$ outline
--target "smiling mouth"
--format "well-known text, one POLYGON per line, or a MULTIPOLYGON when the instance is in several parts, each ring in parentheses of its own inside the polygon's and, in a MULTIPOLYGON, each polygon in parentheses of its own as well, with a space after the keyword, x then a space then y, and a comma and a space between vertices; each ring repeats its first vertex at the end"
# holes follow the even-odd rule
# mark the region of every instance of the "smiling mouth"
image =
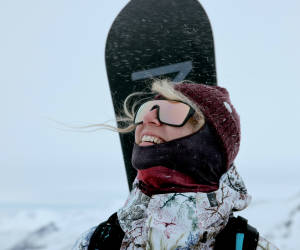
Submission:
POLYGON ((154 136, 144 135, 142 138, 142 139, 139 145, 142 146, 148 146, 156 144, 159 144, 164 143, 162 142, 164 141, 159 138, 154 136))

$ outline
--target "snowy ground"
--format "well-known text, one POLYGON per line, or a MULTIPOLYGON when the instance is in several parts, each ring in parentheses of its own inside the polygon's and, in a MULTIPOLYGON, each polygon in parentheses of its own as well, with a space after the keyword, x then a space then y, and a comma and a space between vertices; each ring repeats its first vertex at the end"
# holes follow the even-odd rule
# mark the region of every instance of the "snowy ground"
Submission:
POLYGON ((61 250, 70 249, 80 234, 104 219, 124 203, 120 201, 101 206, 97 209, 91 208, 84 208, 78 209, 62 207, 43 207, 16 209, 9 206, 6 208, 0 210, 0 250, 33 250, 37 249, 48 250, 61 250))
MULTIPOLYGON (((32 250, 36 249, 47 250, 57 250, 70 249, 80 234, 92 226, 102 221, 119 207, 123 204, 123 200, 113 200, 112 198, 111 203, 101 204, 97 209, 93 208, 83 208, 79 209, 69 208, 41 207, 15 208, 8 206, 1 206, 0 215, 0 250, 32 250)), ((300 250, 300 192, 288 197, 284 197, 264 199, 260 197, 253 199, 251 206, 240 214, 247 218, 252 225, 258 228, 261 233, 281 249, 286 250, 300 250)))

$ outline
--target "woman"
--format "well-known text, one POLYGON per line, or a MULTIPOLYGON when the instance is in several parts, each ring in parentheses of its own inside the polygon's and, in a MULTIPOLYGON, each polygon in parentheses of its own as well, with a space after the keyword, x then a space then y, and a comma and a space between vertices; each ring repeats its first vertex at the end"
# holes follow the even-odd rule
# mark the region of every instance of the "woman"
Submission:
POLYGON ((232 213, 246 208, 251 200, 241 178, 238 174, 233 162, 239 150, 240 140, 240 122, 238 114, 230 102, 229 95, 226 89, 220 87, 189 83, 174 84, 165 80, 153 82, 152 91, 157 94, 153 100, 149 100, 140 105, 136 113, 131 115, 125 107, 125 112, 132 123, 124 131, 135 129, 135 141, 132 157, 132 164, 138 173, 133 185, 133 189, 123 207, 106 221, 83 235, 76 245, 74 249, 277 249, 259 235, 254 229, 250 230, 246 222, 244 231, 240 229, 243 222, 236 226, 232 213), (249 235, 254 235, 252 241, 249 235))

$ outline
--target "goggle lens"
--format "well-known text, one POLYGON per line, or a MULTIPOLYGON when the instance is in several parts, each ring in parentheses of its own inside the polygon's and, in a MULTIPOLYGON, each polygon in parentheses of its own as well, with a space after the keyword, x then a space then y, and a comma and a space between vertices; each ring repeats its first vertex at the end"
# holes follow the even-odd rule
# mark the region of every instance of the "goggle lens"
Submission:
POLYGON ((184 124, 187 120, 193 113, 193 109, 188 105, 182 102, 166 100, 152 100, 154 101, 149 101, 141 105, 138 110, 136 114, 134 122, 135 124, 139 124, 143 122, 143 119, 146 114, 153 109, 157 108, 158 109, 157 113, 157 117, 160 122, 168 125, 175 126, 183 126, 184 124))

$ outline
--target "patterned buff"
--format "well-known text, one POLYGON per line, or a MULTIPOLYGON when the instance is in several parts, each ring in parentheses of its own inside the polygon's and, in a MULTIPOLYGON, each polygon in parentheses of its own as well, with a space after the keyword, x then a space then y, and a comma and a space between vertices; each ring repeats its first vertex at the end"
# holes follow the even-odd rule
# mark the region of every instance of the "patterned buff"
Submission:
POLYGON ((216 235, 224 228, 228 221, 230 215, 233 211, 246 209, 251 199, 247 192, 243 182, 234 165, 221 177, 219 184, 219 189, 213 192, 207 193, 197 192, 156 194, 151 197, 146 195, 137 188, 137 181, 135 181, 134 186, 124 206, 118 212, 118 217, 121 227, 125 233, 121 248, 122 249, 202 249, 206 250, 213 249, 216 235))

